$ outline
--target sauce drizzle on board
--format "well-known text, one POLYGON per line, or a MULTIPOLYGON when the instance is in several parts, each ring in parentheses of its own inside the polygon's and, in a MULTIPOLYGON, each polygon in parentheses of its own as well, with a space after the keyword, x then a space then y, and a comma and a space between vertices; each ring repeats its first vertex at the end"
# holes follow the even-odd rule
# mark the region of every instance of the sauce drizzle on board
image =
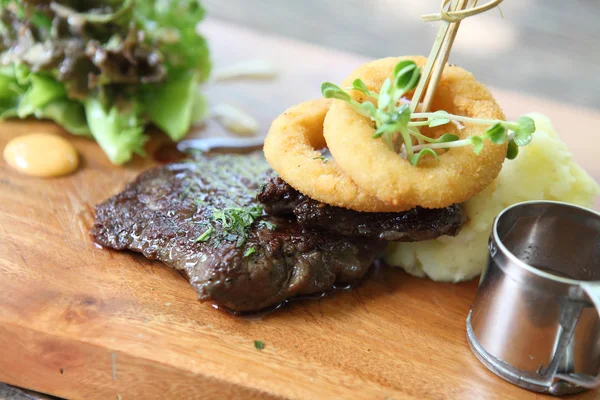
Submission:
POLYGON ((17 137, 8 142, 4 150, 4 158, 8 165, 23 174, 36 177, 55 177, 69 174, 76 170, 79 164, 79 158, 76 150, 69 141, 59 136, 52 134, 40 132, 17 137))
POLYGON ((170 143, 160 146, 153 154, 154 160, 160 163, 167 163, 180 161, 185 158, 194 153, 224 153, 241 154, 259 150, 263 147, 264 138, 243 138, 221 137, 208 137, 204 138, 189 139, 178 143, 170 143))

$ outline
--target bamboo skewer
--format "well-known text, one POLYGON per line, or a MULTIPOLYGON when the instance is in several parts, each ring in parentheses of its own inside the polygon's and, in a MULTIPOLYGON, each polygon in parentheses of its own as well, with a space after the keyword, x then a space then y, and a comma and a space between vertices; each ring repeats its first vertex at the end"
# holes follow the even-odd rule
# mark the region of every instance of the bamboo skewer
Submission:
POLYGON ((430 21, 443 20, 443 23, 439 31, 426 64, 423 70, 423 74, 416 89, 410 104, 411 112, 415 112, 420 103, 423 113, 429 109, 455 39, 460 23, 464 18, 484 12, 499 5, 504 0, 494 0, 481 6, 476 7, 478 0, 442 0, 442 2, 439 14, 431 14, 423 16, 423 20, 430 21), (444 9, 448 5, 448 12, 444 9))
POLYGON ((450 26, 450 23, 444 22, 438 32, 437 36, 422 73, 421 77, 413 95, 410 106, 411 112, 415 112, 417 107, 419 104, 426 86, 429 81, 431 72, 434 64, 439 54, 440 50, 450 26))
POLYGON ((423 21, 427 22, 431 22, 435 21, 442 20, 449 22, 457 22, 461 20, 470 16, 476 15, 489 10, 493 8, 498 6, 504 0, 493 0, 483 5, 459 11, 453 11, 447 12, 444 10, 445 6, 452 0, 443 0, 442 3, 440 13, 436 14, 429 14, 422 16, 423 21))
MULTIPOLYGON (((461 20, 451 23, 438 56, 435 62, 428 86, 422 101, 422 109, 424 113, 429 110, 434 95, 449 57, 458 29, 460 26, 461 20)), ((460 0, 455 10, 458 11, 463 10, 467 5, 468 2, 470 6, 477 4, 477 0, 460 0)))

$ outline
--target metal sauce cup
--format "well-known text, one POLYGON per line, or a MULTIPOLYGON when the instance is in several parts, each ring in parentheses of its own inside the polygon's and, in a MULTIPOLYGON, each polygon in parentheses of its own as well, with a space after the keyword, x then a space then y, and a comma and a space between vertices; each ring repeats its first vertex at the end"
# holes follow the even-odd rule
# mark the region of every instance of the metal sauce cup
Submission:
POLYGON ((467 336, 470 347, 479 360, 497 375, 523 388, 558 395, 577 392, 600 386, 600 214, 587 209, 563 203, 546 201, 535 201, 517 204, 502 211, 495 220, 489 243, 489 261, 481 277, 475 302, 467 319, 467 336))

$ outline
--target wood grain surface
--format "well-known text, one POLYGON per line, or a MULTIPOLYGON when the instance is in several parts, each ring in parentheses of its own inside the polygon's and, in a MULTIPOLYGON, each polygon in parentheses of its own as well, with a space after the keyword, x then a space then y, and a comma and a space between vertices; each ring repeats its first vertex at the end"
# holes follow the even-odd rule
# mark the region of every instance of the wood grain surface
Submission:
MULTIPOLYGON (((114 252, 96 247, 87 235, 93 221, 94 205, 120 190, 153 160, 137 158, 125 167, 112 167, 94 142, 70 136, 81 155, 83 166, 76 174, 63 178, 43 180, 21 176, 0 162, 0 381, 61 397, 77 399, 100 399, 347 398, 358 399, 413 398, 534 399, 542 396, 512 386, 487 371, 470 352, 465 337, 465 320, 478 283, 442 284, 411 277, 396 269, 377 269, 359 288, 313 301, 297 301, 261 319, 239 319, 197 301, 195 292, 177 272, 135 254, 114 252), (261 352, 254 347, 254 340, 261 340, 266 346, 261 352)), ((212 46, 216 66, 250 58, 269 58, 279 64, 282 73, 277 81, 221 83, 207 86, 213 103, 224 101, 241 106, 258 117, 264 132, 274 116, 296 102, 316 96, 322 80, 338 81, 363 60, 355 56, 256 33, 211 19, 203 27, 212 46)), ((534 108, 549 113, 582 164, 599 180, 600 164, 593 158, 600 139, 592 134, 600 116, 590 111, 569 108, 507 92, 498 92, 498 99, 510 117, 534 108)), ((62 131, 51 123, 9 121, 0 125, 0 149, 13 137, 38 130, 62 131)), ((219 127, 210 124, 197 135, 222 135, 219 127)), ((596 399, 598 394, 592 390, 577 398, 596 399)), ((149 147, 150 153, 162 143, 158 135, 149 147)))

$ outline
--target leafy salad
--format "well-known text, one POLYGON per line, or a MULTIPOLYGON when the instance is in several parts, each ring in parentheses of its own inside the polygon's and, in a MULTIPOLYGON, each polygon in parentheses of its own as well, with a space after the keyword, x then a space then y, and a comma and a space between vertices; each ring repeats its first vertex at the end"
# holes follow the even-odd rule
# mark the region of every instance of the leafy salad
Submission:
POLYGON ((192 123, 206 114, 206 102, 198 90, 198 84, 207 78, 211 68, 206 41, 196 33, 196 25, 204 16, 204 10, 198 0, 70 0, 52 1, 30 0, 0 0, 0 119, 33 117, 53 120, 72 134, 93 137, 113 163, 120 164, 129 161, 134 153, 143 154, 143 146, 148 137, 144 134, 145 126, 152 124, 160 128, 174 141, 180 140, 187 132, 192 123))

